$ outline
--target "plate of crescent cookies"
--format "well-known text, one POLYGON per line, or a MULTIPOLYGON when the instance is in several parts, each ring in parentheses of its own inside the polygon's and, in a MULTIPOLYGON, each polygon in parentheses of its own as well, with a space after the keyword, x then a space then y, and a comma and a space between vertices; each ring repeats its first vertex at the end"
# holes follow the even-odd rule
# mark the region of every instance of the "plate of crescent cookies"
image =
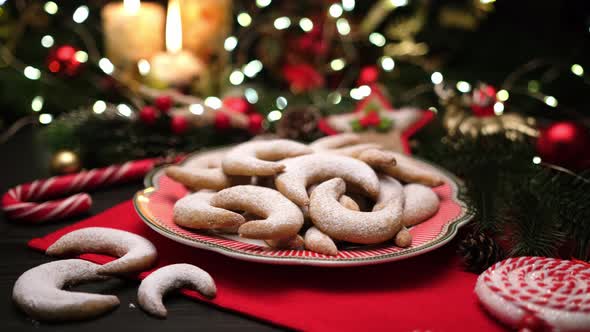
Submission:
POLYGON ((283 139, 254 140, 236 145, 191 154, 182 163, 154 169, 145 179, 146 188, 135 195, 134 204, 141 219, 155 231, 172 240, 189 246, 213 251, 238 259, 273 264, 328 266, 355 266, 381 263, 404 259, 431 251, 449 242, 457 233, 458 229, 472 218, 473 212, 464 199, 466 190, 460 180, 439 166, 405 154, 384 149, 378 144, 361 142, 361 138, 354 134, 341 134, 321 138, 309 144, 283 139))

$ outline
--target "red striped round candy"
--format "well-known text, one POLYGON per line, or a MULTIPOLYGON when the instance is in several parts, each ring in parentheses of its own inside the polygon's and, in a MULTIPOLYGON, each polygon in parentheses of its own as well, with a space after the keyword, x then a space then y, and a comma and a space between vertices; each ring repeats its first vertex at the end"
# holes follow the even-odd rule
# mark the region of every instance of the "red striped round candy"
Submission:
POLYGON ((537 330, 540 324, 549 330, 570 331, 590 331, 590 264, 583 262, 540 257, 519 257, 504 260, 495 264, 480 275, 474 290, 483 306, 501 321, 517 328, 537 330), (533 322, 535 326, 528 326, 533 322))

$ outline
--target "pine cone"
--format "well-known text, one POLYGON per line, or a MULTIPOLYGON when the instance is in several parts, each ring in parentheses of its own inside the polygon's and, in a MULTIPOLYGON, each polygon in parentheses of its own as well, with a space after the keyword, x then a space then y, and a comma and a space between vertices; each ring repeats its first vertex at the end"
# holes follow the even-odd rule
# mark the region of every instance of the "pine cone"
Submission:
POLYGON ((459 244, 458 253, 462 256, 464 265, 468 270, 479 274, 495 263, 503 259, 504 254, 502 249, 493 238, 482 232, 473 231, 467 235, 459 244))
POLYGON ((283 114, 279 122, 276 127, 276 132, 279 137, 284 138, 302 141, 309 141, 313 140, 319 136, 318 124, 320 117, 319 111, 313 107, 294 107, 286 110, 283 114))

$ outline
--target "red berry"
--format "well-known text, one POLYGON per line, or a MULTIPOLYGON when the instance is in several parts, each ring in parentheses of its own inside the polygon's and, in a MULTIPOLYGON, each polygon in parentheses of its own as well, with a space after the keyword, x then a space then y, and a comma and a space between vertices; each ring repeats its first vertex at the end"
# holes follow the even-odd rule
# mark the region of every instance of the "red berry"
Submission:
POLYGON ((374 111, 370 111, 364 115, 359 121, 360 124, 364 127, 375 126, 379 125, 380 121, 381 121, 380 117, 378 113, 374 111))
POLYGON ((227 97, 223 99, 223 106, 224 106, 230 110, 240 113, 246 114, 250 113, 254 111, 253 107, 245 98, 239 97, 227 97))
POLYGON ((172 98, 169 96, 158 96, 154 101, 155 106, 161 111, 165 113, 172 107, 173 103, 172 98))
POLYGON ((231 127, 231 124, 229 115, 223 112, 219 111, 215 113, 215 115, 214 124, 217 129, 227 129, 231 127))
POLYGON ((189 126, 188 120, 183 116, 173 116, 171 120, 171 129, 173 133, 179 135, 184 133, 188 130, 189 126))
POLYGON ((373 126, 378 126, 381 121, 380 115, 376 112, 371 112, 369 115, 369 117, 373 126))
POLYGON ((47 58, 47 64, 48 68, 52 73, 64 75, 70 77, 77 75, 81 71, 82 63, 77 60, 75 56, 77 49, 70 45, 61 45, 51 50, 47 58))
POLYGON ((378 81, 379 75, 379 71, 377 67, 375 66, 366 66, 361 69, 358 80, 357 84, 360 85, 369 85, 374 83, 378 81))
POLYGON ((142 122, 148 125, 152 125, 155 124, 158 114, 158 112, 154 107, 150 106, 144 106, 140 111, 139 116, 142 122))
POLYGON ((365 117, 364 117, 360 119, 359 122, 360 125, 365 128, 369 127, 370 124, 367 118, 365 117))
POLYGON ((264 119, 261 114, 255 113, 254 113, 249 116, 249 125, 248 129, 251 134, 254 135, 258 134, 262 129, 262 124, 264 119))

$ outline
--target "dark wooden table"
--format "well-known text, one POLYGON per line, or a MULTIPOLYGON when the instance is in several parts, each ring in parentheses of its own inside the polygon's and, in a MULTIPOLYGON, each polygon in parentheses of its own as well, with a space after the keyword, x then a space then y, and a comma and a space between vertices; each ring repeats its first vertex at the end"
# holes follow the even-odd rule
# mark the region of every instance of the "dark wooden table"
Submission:
MULTIPOLYGON (((60 221, 42 225, 22 225, 10 221, 0 214, 0 331, 27 331, 31 330, 66 331, 99 331, 103 332, 124 330, 131 331, 185 331, 190 330, 213 331, 275 331, 280 329, 259 321, 188 299, 179 295, 171 295, 167 297, 165 303, 168 309, 168 318, 164 320, 151 318, 136 306, 137 281, 115 280, 103 283, 82 286, 75 289, 117 295, 122 303, 118 309, 97 319, 80 322, 52 324, 36 322, 27 317, 13 304, 11 297, 13 284, 20 274, 33 267, 51 260, 51 258, 27 248, 26 243, 32 238, 44 235, 74 222, 78 219, 60 221)), ((0 187, 3 193, 12 186, 50 175, 48 169, 49 154, 33 128, 18 134, 0 147, 1 162, 0 187)), ((92 194, 94 203, 89 213, 96 214, 118 203, 131 198, 134 193, 141 188, 141 183, 98 191, 92 194)))

